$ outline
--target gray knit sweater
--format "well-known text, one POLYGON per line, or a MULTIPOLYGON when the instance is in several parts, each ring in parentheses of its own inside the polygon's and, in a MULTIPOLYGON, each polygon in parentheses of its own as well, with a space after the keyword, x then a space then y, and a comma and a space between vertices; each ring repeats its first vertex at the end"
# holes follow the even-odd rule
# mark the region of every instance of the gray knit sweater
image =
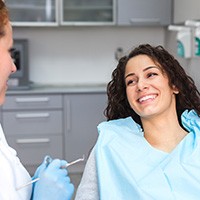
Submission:
POLYGON ((96 163, 95 156, 94 148, 91 152, 86 164, 82 178, 80 183, 78 187, 76 195, 75 200, 99 200, 99 196, 97 180, 97 179, 96 163))

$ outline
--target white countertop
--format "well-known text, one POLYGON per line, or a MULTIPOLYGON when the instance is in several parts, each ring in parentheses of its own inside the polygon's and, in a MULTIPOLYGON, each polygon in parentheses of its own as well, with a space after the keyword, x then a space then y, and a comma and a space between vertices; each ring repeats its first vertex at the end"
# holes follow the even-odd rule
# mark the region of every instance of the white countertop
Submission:
POLYGON ((36 85, 30 85, 32 86, 28 89, 11 89, 7 90, 7 94, 28 94, 45 93, 87 93, 104 92, 105 94, 106 90, 106 85, 102 84, 96 85, 59 85, 38 85, 34 84, 36 85))

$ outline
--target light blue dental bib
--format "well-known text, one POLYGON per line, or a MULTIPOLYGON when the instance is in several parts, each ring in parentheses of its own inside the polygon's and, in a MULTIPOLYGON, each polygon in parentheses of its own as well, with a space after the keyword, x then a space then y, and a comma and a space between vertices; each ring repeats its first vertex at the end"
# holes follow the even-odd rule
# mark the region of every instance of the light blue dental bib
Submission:
POLYGON ((166 153, 154 148, 147 142, 143 136, 143 133, 139 125, 134 122, 130 117, 128 118, 110 121, 101 123, 98 127, 99 137, 95 147, 95 151, 97 167, 100 200, 105 200, 200 200, 200 119, 194 111, 185 111, 182 115, 182 122, 184 126, 189 132, 188 134, 171 153, 166 153))

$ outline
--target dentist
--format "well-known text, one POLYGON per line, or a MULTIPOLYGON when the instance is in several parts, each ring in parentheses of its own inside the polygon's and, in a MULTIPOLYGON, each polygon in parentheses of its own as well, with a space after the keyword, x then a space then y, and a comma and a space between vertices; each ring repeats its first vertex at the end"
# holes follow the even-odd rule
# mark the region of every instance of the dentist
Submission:
MULTIPOLYGON (((70 179, 67 174, 67 169, 61 169, 61 166, 66 165, 67 161, 56 159, 47 165, 44 161, 35 172, 34 179, 39 178, 37 182, 32 185, 31 184, 25 187, 18 189, 21 186, 28 183, 32 180, 30 176, 26 170, 22 165, 19 159, 16 154, 16 151, 8 146, 2 129, 0 125, 0 199, 3 200, 47 200, 70 200, 72 195, 74 191, 74 186, 70 183, 70 179)), ((12 36, 12 28, 10 24, 9 19, 8 11, 6 7, 4 2, 0 0, 0 105, 4 104, 6 89, 7 91, 7 81, 11 73, 13 73, 16 71, 16 67, 14 64, 11 56, 12 52, 13 39, 12 36)))

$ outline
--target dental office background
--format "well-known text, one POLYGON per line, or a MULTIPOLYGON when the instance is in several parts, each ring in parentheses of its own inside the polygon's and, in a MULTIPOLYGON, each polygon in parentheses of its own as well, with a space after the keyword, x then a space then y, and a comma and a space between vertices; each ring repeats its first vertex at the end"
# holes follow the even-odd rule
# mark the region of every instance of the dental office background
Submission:
MULTIPOLYGON (((44 27, 40 28, 24 27, 14 27, 14 38, 27 38, 29 41, 29 54, 30 80, 34 83, 38 84, 71 85, 106 85, 111 77, 111 73, 116 66, 117 62, 115 55, 117 49, 121 48, 124 54, 125 53, 135 46, 141 43, 149 43, 155 45, 161 44, 165 47, 178 59, 185 69, 194 79, 199 89, 200 89, 200 64, 200 56, 181 56, 177 54, 177 44, 178 32, 168 30, 168 27, 162 27, 142 26, 136 27, 100 26, 94 27, 96 26, 86 27, 71 26, 67 27, 56 27, 44 27)), ((174 0, 175 5, 175 9, 180 10, 180 14, 185 16, 185 20, 191 19, 187 17, 189 11, 192 14, 199 13, 200 4, 200 0, 193 0, 189 2, 186 0, 174 0), (189 6, 192 6, 198 10, 196 11, 189 6)), ((190 45, 185 45, 183 36, 179 41, 183 47, 185 52, 190 48, 190 45)), ((182 25, 186 26, 183 22, 182 25)))

